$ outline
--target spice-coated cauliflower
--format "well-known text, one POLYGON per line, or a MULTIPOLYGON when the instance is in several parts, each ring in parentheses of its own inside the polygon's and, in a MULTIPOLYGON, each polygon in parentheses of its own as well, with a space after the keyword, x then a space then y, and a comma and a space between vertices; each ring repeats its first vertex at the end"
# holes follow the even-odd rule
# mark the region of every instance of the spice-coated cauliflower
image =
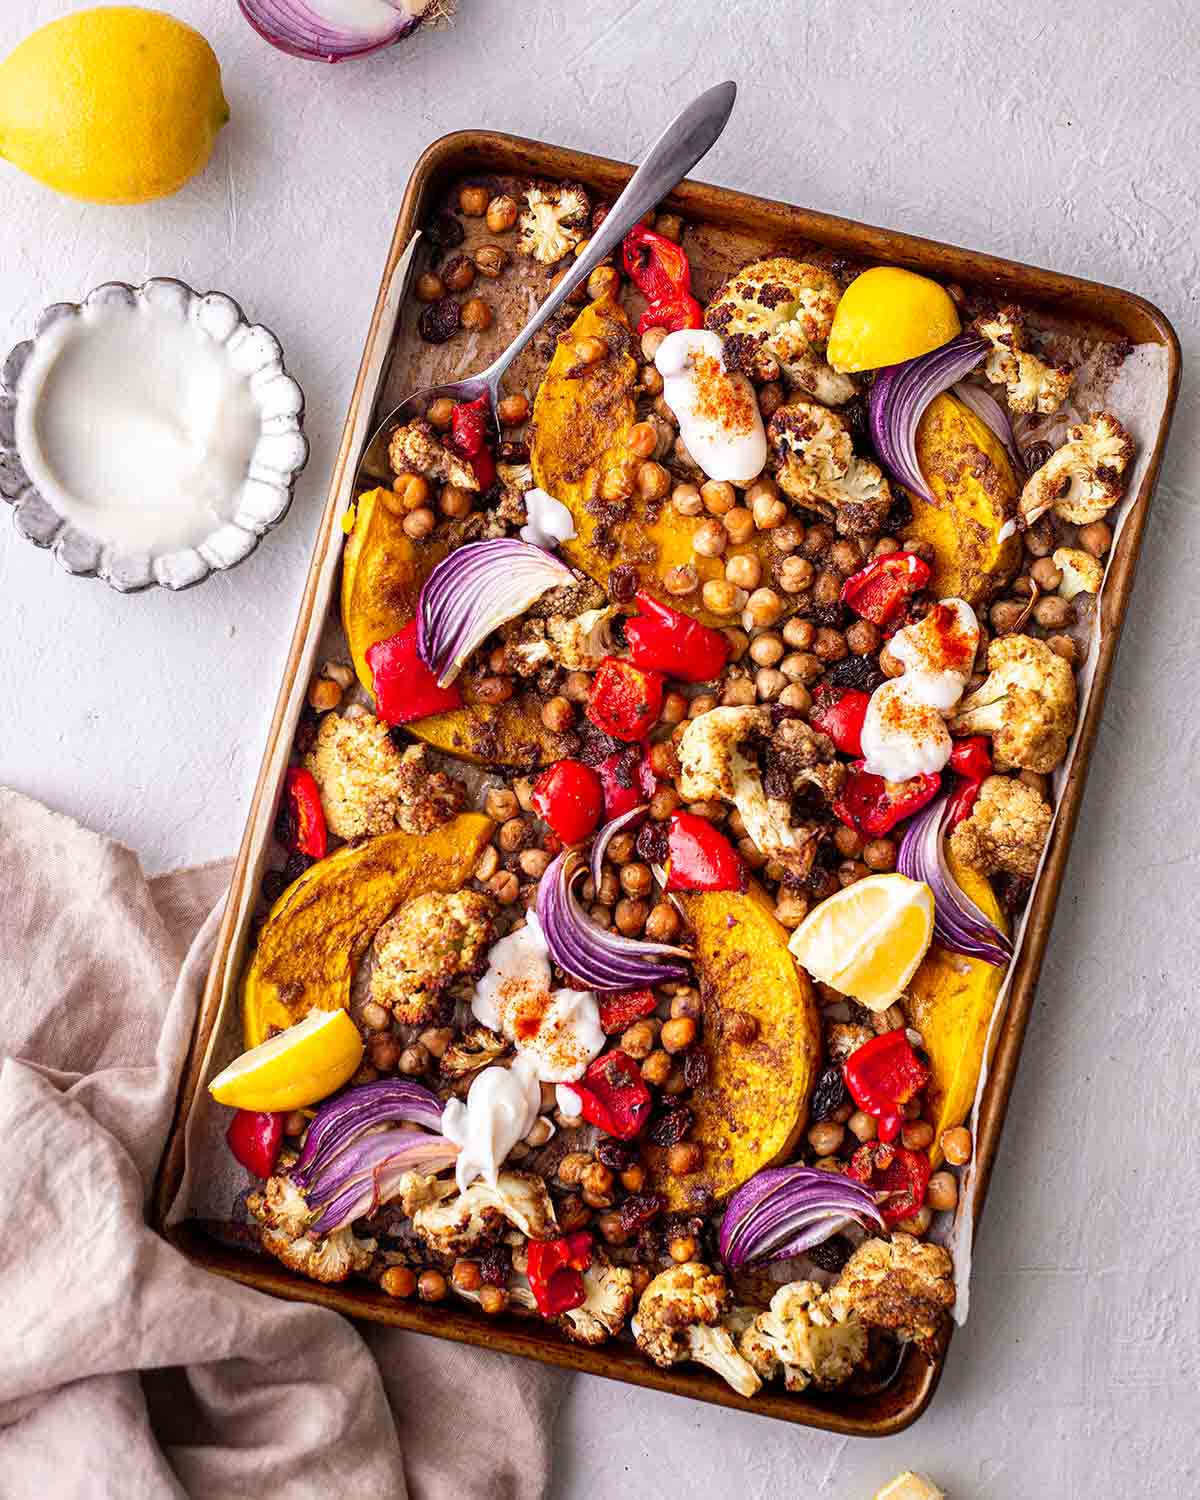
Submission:
POLYGON ((610 1264, 598 1251, 594 1251, 592 1263, 582 1274, 586 1301, 555 1319, 564 1334, 574 1342, 589 1345, 597 1345, 620 1333, 633 1305, 632 1273, 626 1268, 610 1264))
POLYGON ((724 1276, 695 1261, 672 1266, 655 1277, 644 1290, 631 1326, 638 1346, 658 1367, 665 1368, 690 1360, 702 1363, 722 1377, 739 1394, 746 1397, 756 1394, 762 1383, 752 1366, 738 1351, 729 1333, 720 1323, 732 1300, 724 1276))
POLYGON ((481 973, 494 932, 490 899, 468 888, 449 893, 428 892, 408 900, 377 931, 373 945, 375 964, 370 981, 371 1000, 390 1009, 401 1024, 424 1025, 439 1019, 446 1006, 445 990, 457 977, 481 973))
POLYGON ((950 850, 964 865, 985 875, 1002 872, 1032 880, 1048 836, 1052 818, 1051 809, 1035 790, 1017 779, 991 775, 983 783, 970 815, 955 827, 950 838, 950 850))
POLYGON ((1069 367, 1052 365, 1040 359, 1025 347, 1022 317, 1018 309, 1004 306, 994 314, 978 318, 973 328, 992 345, 984 366, 984 372, 991 383, 1005 385, 1008 405, 1013 412, 1050 414, 1058 411, 1070 392, 1073 376, 1069 367))
POLYGON ((1072 600, 1080 593, 1095 595, 1099 593, 1103 582, 1104 571, 1103 564, 1095 557, 1079 548, 1063 547, 1055 550, 1051 559, 1062 576, 1057 592, 1063 599, 1072 600))
POLYGON ((832 1309, 819 1282, 799 1281, 784 1285, 773 1295, 768 1310, 758 1315, 741 1337, 739 1349, 765 1383, 782 1372, 788 1391, 804 1391, 811 1383, 821 1389, 832 1389, 847 1380, 867 1355, 867 1329, 849 1313, 832 1309))
POLYGON ((825 1297, 832 1315, 841 1318, 856 1317, 860 1323, 890 1331, 900 1338, 912 1342, 930 1360, 936 1356, 939 1337, 947 1322, 955 1297, 952 1261, 946 1249, 898 1231, 889 1241, 871 1237, 858 1247, 825 1297))
POLYGON ((546 183, 534 183, 524 192, 525 205, 517 222, 517 249, 544 264, 554 264, 572 251, 584 236, 590 213, 590 204, 585 190, 578 184, 555 185, 546 183))
MULTIPOLYGON (((678 788, 685 801, 720 799, 733 803, 742 817, 746 835, 762 854, 781 863, 796 876, 805 876, 811 868, 819 832, 818 823, 792 823, 790 786, 786 797, 768 797, 757 764, 745 750, 755 738, 763 740, 771 734, 771 711, 765 707, 715 707, 688 722, 677 744, 680 766, 678 788)), ((823 789, 822 771, 828 776, 829 765, 816 770, 816 761, 812 770, 798 773, 823 789)), ((809 731, 815 740, 826 740, 830 764, 836 759, 828 738, 809 731)))
POLYGON ((768 425, 768 439, 779 462, 777 477, 780 488, 800 505, 830 514, 840 535, 858 535, 876 532, 882 527, 893 503, 890 488, 877 464, 854 456, 850 430, 840 415, 812 402, 795 401, 777 408, 768 425))
POLYGON ((400 801, 402 754, 390 737, 388 727, 369 713, 342 716, 329 712, 322 718, 315 743, 303 762, 317 782, 327 825, 336 836, 347 839, 388 832, 395 828, 400 801))
POLYGON ((398 777, 400 806, 396 814, 396 825, 403 831, 415 834, 427 834, 457 816, 466 805, 468 798, 466 785, 442 771, 431 770, 428 763, 428 748, 423 744, 408 745, 402 754, 398 777))
POLYGON ((522 622, 529 637, 506 648, 505 665, 511 660, 513 670, 522 675, 529 675, 547 665, 556 665, 568 671, 596 671, 606 656, 625 654, 614 635, 612 622, 621 612, 615 605, 585 611, 574 617, 555 615, 546 620, 529 620, 522 622))
POLYGON ((321 1237, 310 1236, 307 1229, 314 1216, 306 1200, 287 1175, 287 1168, 294 1164, 294 1157, 284 1157, 280 1164, 286 1168, 272 1176, 261 1193, 251 1193, 246 1200, 247 1210, 259 1227, 262 1248, 289 1268, 314 1280, 329 1284, 345 1281, 350 1275, 368 1270, 377 1247, 374 1239, 357 1239, 349 1225, 321 1237))
POLYGON ((1122 425, 1108 412, 1100 412, 1089 422, 1068 427, 1064 444, 1025 482, 1019 504, 1019 524, 1028 528, 1051 508, 1062 521, 1083 526, 1102 519, 1123 494, 1125 471, 1133 455, 1133 441, 1122 425))
POLYGON ((418 474, 434 483, 451 483, 467 490, 479 490, 478 481, 471 465, 443 445, 433 428, 426 420, 418 418, 396 429, 389 442, 389 461, 394 474, 418 474))
POLYGON ((842 289, 834 277, 822 268, 781 255, 747 265, 724 284, 705 310, 705 326, 721 335, 726 369, 736 369, 753 379, 772 379, 774 360, 790 384, 807 390, 820 401, 837 406, 854 397, 856 386, 848 377, 830 369, 823 356, 842 289))
POLYGON ((1052 771, 1064 758, 1076 723, 1076 690, 1072 668, 1042 641, 1019 633, 994 639, 988 650, 989 677, 975 692, 964 698, 949 723, 955 735, 990 734, 997 760, 1005 764, 1041 773, 1052 771))
POLYGON ((553 1206, 542 1178, 531 1174, 501 1171, 494 1187, 482 1179, 474 1181, 467 1189, 443 1200, 417 1209, 412 1216, 412 1227, 432 1252, 447 1256, 463 1256, 484 1243, 495 1241, 510 1224, 528 1238, 543 1239, 555 1237, 558 1230, 553 1206))

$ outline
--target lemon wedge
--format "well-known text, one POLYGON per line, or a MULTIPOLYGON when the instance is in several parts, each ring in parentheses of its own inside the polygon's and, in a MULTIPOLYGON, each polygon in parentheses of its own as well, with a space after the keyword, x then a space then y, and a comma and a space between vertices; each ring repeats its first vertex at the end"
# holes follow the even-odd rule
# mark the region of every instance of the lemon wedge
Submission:
POLYGON ((215 1101, 235 1108, 256 1111, 285 1112, 321 1101, 347 1082, 358 1068, 364 1049, 363 1039, 347 1011, 340 1009, 332 1011, 313 1010, 301 1021, 241 1055, 208 1085, 215 1101))
POLYGON ((930 945, 933 936, 934 900, 930 886, 895 873, 873 875, 850 885, 819 904, 794 933, 788 946, 795 959, 815 978, 875 1011, 883 1011, 898 998, 913 976, 930 945))
POLYGON ((897 267, 875 267, 857 276, 844 291, 835 312, 827 348, 827 361, 835 370, 847 373, 872 370, 916 358, 945 344, 962 330, 954 301, 942 286, 928 278, 897 267))

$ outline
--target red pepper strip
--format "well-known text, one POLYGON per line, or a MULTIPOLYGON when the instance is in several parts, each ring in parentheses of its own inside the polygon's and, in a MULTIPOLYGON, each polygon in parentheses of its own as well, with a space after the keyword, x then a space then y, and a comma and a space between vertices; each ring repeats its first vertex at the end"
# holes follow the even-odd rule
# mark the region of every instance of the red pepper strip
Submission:
POLYGON ((583 1118, 611 1136, 621 1139, 633 1139, 648 1121, 652 1102, 649 1090, 641 1075, 639 1064, 624 1052, 614 1050, 603 1054, 590 1064, 580 1083, 568 1083, 560 1086, 574 1092, 580 1100, 583 1118))
POLYGON ((867 1185, 874 1191, 892 1195, 878 1206, 885 1222, 889 1226, 917 1214, 924 1203, 932 1165, 927 1154, 876 1141, 864 1145, 854 1152, 847 1170, 847 1175, 867 1185))
POLYGON ((888 782, 883 777, 863 771, 864 762, 860 760, 852 763, 841 794, 833 805, 834 814, 848 827, 865 836, 878 837, 887 834, 900 822, 912 816, 937 795, 941 785, 940 776, 934 773, 925 773, 902 782, 888 782))
POLYGON ((862 728, 871 695, 861 690, 848 689, 840 690, 823 684, 817 689, 814 706, 810 713, 810 722, 831 738, 838 751, 857 758, 862 756, 861 738, 862 728))
POLYGON ((650 767, 642 745, 633 744, 607 757, 595 767, 603 787, 605 822, 609 821, 648 801, 658 787, 658 781, 650 767))
POLYGON ((747 889, 747 874, 743 860, 729 840, 707 820, 693 813, 678 811, 672 814, 669 827, 666 890, 714 891, 747 889))
POLYGON ((582 1273, 591 1264, 592 1236, 586 1231, 579 1231, 553 1241, 529 1241, 528 1246, 527 1274, 538 1311, 545 1318, 555 1317, 581 1304, 586 1299, 582 1273))
POLYGON ((490 416, 490 399, 486 394, 473 402, 460 404, 454 408, 451 421, 451 433, 448 445, 456 454, 471 463, 481 492, 489 489, 495 477, 495 464, 488 444, 490 416))
POLYGON ((948 825, 951 829, 969 815, 978 796, 982 783, 993 771, 990 742, 987 736, 977 735, 956 742, 949 760, 949 768, 963 779, 949 800, 948 825))
POLYGON ((640 989, 599 996, 598 1002, 600 1025, 606 1035, 619 1034, 636 1021, 653 1013, 657 1005, 653 992, 648 989, 640 989))
POLYGON ((293 852, 298 851, 314 859, 323 858, 327 851, 327 829, 317 784, 312 774, 304 768, 292 767, 287 770, 285 781, 285 794, 287 799, 288 847, 293 852))
POLYGON ((387 724, 396 725, 460 707, 463 701, 456 682, 440 689, 433 673, 420 658, 417 649, 417 623, 415 619, 396 634, 372 645, 364 655, 371 672, 377 712, 387 724))
POLYGON ((662 327, 670 331, 703 326, 701 306, 692 294, 690 266, 687 255, 679 245, 638 224, 626 235, 623 245, 623 261, 625 270, 650 304, 639 320, 637 329, 639 336, 652 327, 662 327))
POLYGON ((608 656, 602 662, 593 679, 586 711, 588 718, 601 730, 620 741, 643 740, 658 719, 663 697, 663 676, 660 672, 644 670, 630 662, 608 656))
POLYGON ((930 576, 930 566, 913 553, 899 551, 883 555, 846 579, 840 595, 841 601, 861 617, 881 626, 889 624, 901 614, 910 596, 928 583, 930 576))
POLYGON ((658 670, 675 679, 691 682, 709 681, 719 676, 729 659, 732 646, 725 635, 666 605, 643 590, 634 595, 642 613, 625 621, 625 633, 634 663, 640 667, 658 670))
POLYGON ((926 1086, 931 1076, 930 1070, 915 1053, 903 1029, 897 1029, 875 1037, 852 1052, 842 1067, 846 1085, 860 1109, 878 1120, 878 1139, 885 1143, 896 1139, 904 1122, 903 1106, 926 1086))
POLYGON ((598 825, 604 806, 604 788, 600 777, 595 770, 577 760, 565 759, 552 764, 538 777, 533 790, 533 806, 535 811, 565 843, 572 844, 587 838, 598 825))
POLYGON ((263 1179, 269 1178, 273 1172, 283 1138, 283 1114, 237 1110, 226 1134, 227 1143, 235 1159, 250 1172, 263 1179))

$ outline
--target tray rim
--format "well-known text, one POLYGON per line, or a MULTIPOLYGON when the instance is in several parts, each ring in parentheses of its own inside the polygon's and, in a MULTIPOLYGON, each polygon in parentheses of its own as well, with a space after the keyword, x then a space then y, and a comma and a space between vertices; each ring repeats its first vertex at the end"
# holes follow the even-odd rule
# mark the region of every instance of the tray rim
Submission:
MULTIPOLYGON (((416 160, 406 183, 323 506, 282 678, 231 879, 230 892, 197 1016, 150 1205, 152 1226, 197 1264, 259 1290, 375 1321, 840 1434, 881 1438, 906 1429, 928 1408, 944 1368, 949 1336, 934 1363, 914 1368, 915 1355, 909 1350, 903 1404, 875 1414, 865 1409, 880 1396, 839 1405, 765 1389, 750 1401, 738 1396, 717 1377, 694 1367, 662 1372, 620 1344, 586 1349, 516 1317, 494 1320, 444 1305, 431 1309, 396 1301, 367 1286, 327 1287, 294 1275, 251 1251, 233 1251, 204 1236, 192 1220, 169 1224, 167 1215, 184 1171, 184 1136, 231 965, 236 963, 246 921, 238 916, 259 843, 254 832, 267 801, 273 808, 278 789, 270 772, 288 721, 325 619, 316 606, 324 575, 340 559, 341 535, 335 527, 339 493, 367 432, 393 346, 390 334, 380 359, 377 346, 397 267, 420 221, 420 211, 443 177, 479 171, 524 171, 536 177, 579 178, 617 192, 634 169, 629 164, 525 137, 479 129, 450 132, 433 141, 416 160), (380 376, 374 392, 366 392, 373 369, 380 376)), ((806 239, 916 268, 963 266, 963 280, 1001 285, 1031 304, 1088 302, 1143 325, 1168 350, 1167 397, 1145 475, 1110 562, 1093 692, 1080 730, 1079 749, 1062 794, 1047 860, 1031 900, 1028 927, 1015 967, 975 1131, 976 1227, 980 1220, 1069 852, 1176 402, 1181 370, 1179 337, 1161 309, 1137 293, 1077 276, 687 178, 664 200, 694 220, 713 219, 712 208, 780 219, 778 240, 806 239)))

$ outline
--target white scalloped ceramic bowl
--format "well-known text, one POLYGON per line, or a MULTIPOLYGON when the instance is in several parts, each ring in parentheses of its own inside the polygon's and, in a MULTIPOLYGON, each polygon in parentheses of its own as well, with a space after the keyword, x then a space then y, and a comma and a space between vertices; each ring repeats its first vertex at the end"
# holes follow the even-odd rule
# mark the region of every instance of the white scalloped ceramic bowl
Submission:
POLYGON ((194 586, 214 572, 230 569, 252 553, 263 535, 283 520, 291 504, 295 480, 308 458, 308 445, 303 433, 304 400, 300 387, 285 371, 281 346, 269 329, 248 322, 237 302, 217 291, 200 295, 178 280, 157 277, 136 288, 124 283, 106 283, 89 294, 83 304, 57 303, 40 314, 33 339, 16 345, 0 370, 0 498, 12 505, 17 532, 39 547, 50 548, 63 569, 78 576, 95 576, 126 594, 156 585, 177 591, 194 586), (141 298, 156 310, 196 324, 214 341, 224 345, 233 369, 247 379, 259 414, 259 433, 230 517, 194 546, 134 549, 103 542, 60 513, 36 487, 23 464, 18 437, 22 403, 36 402, 39 383, 32 375, 36 342, 64 318, 79 317, 84 310, 114 300, 134 307, 141 298))

